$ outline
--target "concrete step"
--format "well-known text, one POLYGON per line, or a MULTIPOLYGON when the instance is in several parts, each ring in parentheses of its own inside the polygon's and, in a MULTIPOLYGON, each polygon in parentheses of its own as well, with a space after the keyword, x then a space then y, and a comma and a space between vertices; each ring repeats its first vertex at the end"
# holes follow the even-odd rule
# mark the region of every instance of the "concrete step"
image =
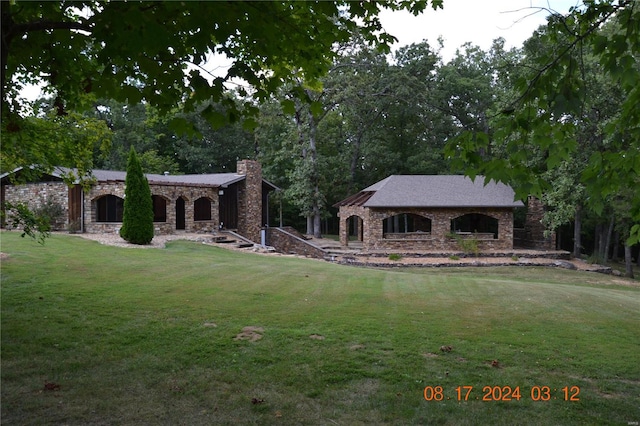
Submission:
POLYGON ((233 239, 229 239, 225 237, 224 239, 219 239, 216 241, 214 242, 221 244, 227 244, 236 243, 237 241, 233 239))

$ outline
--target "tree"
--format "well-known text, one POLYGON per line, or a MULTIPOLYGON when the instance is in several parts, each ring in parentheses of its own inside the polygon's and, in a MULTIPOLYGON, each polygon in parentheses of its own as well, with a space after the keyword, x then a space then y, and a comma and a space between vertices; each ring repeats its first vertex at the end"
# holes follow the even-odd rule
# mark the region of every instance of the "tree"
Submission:
MULTIPOLYGON (((567 16, 552 15, 543 31, 535 36, 542 49, 539 54, 525 59, 522 65, 528 69, 516 82, 517 98, 503 108, 501 115, 496 116, 497 125, 494 137, 502 142, 503 156, 486 159, 479 154, 491 145, 492 139, 484 132, 468 132, 448 145, 447 155, 469 175, 483 174, 487 177, 512 184, 521 200, 530 195, 541 197, 551 186, 549 171, 559 167, 581 148, 576 139, 577 122, 591 94, 587 89, 582 78, 584 72, 583 51, 590 50, 603 73, 620 92, 619 111, 604 124, 603 129, 606 141, 599 150, 592 152, 578 179, 583 186, 588 209, 598 214, 602 213, 609 199, 636 180, 640 173, 640 91, 640 67, 637 62, 640 51, 640 8, 634 0, 585 1, 583 6, 572 8, 567 16), (539 155, 542 162, 532 167, 530 154, 539 155)), ((631 199, 629 213, 632 222, 626 244, 631 245, 640 241, 640 191, 635 191, 631 199)))
POLYGON ((134 149, 132 145, 130 152, 127 165, 125 184, 125 195, 122 227, 120 230, 120 236, 127 241, 134 244, 144 245, 150 243, 154 236, 153 213, 153 206, 150 188, 134 149))
MULTIPOLYGON (((1 90, 3 147, 5 138, 23 132, 24 105, 18 97, 25 84, 44 83, 47 91, 52 94, 58 115, 89 108, 95 99, 102 98, 135 104, 143 100, 165 114, 180 106, 189 113, 204 101, 223 102, 227 108, 224 115, 213 113, 206 118, 216 125, 239 118, 241 110, 256 112, 251 102, 239 109, 233 100, 225 100, 226 84, 233 79, 242 79, 251 89, 241 88, 238 94, 263 100, 288 81, 301 80, 309 87, 319 87, 319 81, 332 64, 334 44, 347 40, 358 26, 367 41, 387 48, 394 38, 382 29, 378 15, 382 9, 407 10, 418 15, 428 6, 429 0, 339 1, 315 2, 284 1, 262 2, 149 2, 141 1, 119 2, 61 0, 53 2, 32 2, 22 1, 2 2, 1 19, 1 90), (224 76, 207 75, 206 63, 213 53, 225 55, 232 63, 224 76)), ((174 129, 183 132, 192 130, 184 118, 176 118, 172 123, 174 129)), ((442 7, 442 0, 430 0, 433 8, 442 7)), ((47 150, 41 156, 43 161, 50 161, 47 150)), ((246 124, 251 127, 256 121, 248 120, 246 124)))

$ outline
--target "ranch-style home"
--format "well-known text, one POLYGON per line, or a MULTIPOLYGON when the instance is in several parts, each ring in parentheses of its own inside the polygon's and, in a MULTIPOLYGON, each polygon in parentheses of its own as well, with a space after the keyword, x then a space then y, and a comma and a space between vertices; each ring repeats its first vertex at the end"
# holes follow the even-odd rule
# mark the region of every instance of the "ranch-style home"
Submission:
MULTIPOLYGON (((147 174, 153 200, 155 234, 170 234, 181 231, 190 232, 212 232, 219 229, 232 229, 252 241, 260 243, 260 230, 268 221, 268 194, 278 188, 262 178, 260 162, 249 160, 242 160, 237 163, 237 173, 198 174, 194 175, 167 175, 147 174)), ((44 176, 37 183, 13 184, 10 178, 13 174, 20 173, 20 168, 1 176, 2 199, 12 203, 27 202, 33 209, 52 202, 61 206, 65 213, 57 228, 89 233, 117 233, 122 225, 126 172, 117 171, 93 170, 94 182, 88 192, 83 191, 79 184, 68 186, 61 178, 71 170, 57 167, 52 173, 44 176)))
POLYGON ((392 175, 333 205, 339 208, 341 246, 348 246, 350 234, 363 244, 364 250, 441 250, 445 251, 460 250, 462 239, 474 239, 479 249, 509 250, 514 248, 514 210, 525 205, 520 201, 514 201, 514 192, 511 187, 494 181, 484 184, 484 177, 479 176, 472 180, 468 177, 455 175, 392 175))

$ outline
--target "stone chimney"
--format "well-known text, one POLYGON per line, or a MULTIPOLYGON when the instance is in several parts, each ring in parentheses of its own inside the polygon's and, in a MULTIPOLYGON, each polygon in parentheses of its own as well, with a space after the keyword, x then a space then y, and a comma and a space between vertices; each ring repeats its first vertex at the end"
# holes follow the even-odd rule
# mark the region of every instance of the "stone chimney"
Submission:
POLYGON ((545 210, 543 203, 537 198, 529 195, 527 205, 527 212, 525 226, 526 243, 525 244, 528 248, 532 248, 538 250, 556 250, 556 235, 554 231, 549 237, 545 237, 545 227, 542 222, 545 210))
POLYGON ((238 232, 242 235, 256 243, 260 244, 260 232, 262 228, 262 172, 260 163, 253 160, 241 160, 237 162, 237 174, 246 176, 244 181, 244 185, 241 185, 238 195, 238 232))

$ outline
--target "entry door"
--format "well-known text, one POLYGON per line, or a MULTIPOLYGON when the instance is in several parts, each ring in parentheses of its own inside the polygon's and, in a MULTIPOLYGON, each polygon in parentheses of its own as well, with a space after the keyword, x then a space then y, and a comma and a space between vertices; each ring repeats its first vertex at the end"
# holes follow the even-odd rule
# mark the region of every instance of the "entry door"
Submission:
POLYGON ((180 196, 176 201, 176 230, 185 230, 186 226, 185 219, 185 200, 180 196))
POLYGON ((238 215, 237 186, 233 185, 224 189, 219 196, 219 222, 224 229, 237 229, 238 225, 238 215))

